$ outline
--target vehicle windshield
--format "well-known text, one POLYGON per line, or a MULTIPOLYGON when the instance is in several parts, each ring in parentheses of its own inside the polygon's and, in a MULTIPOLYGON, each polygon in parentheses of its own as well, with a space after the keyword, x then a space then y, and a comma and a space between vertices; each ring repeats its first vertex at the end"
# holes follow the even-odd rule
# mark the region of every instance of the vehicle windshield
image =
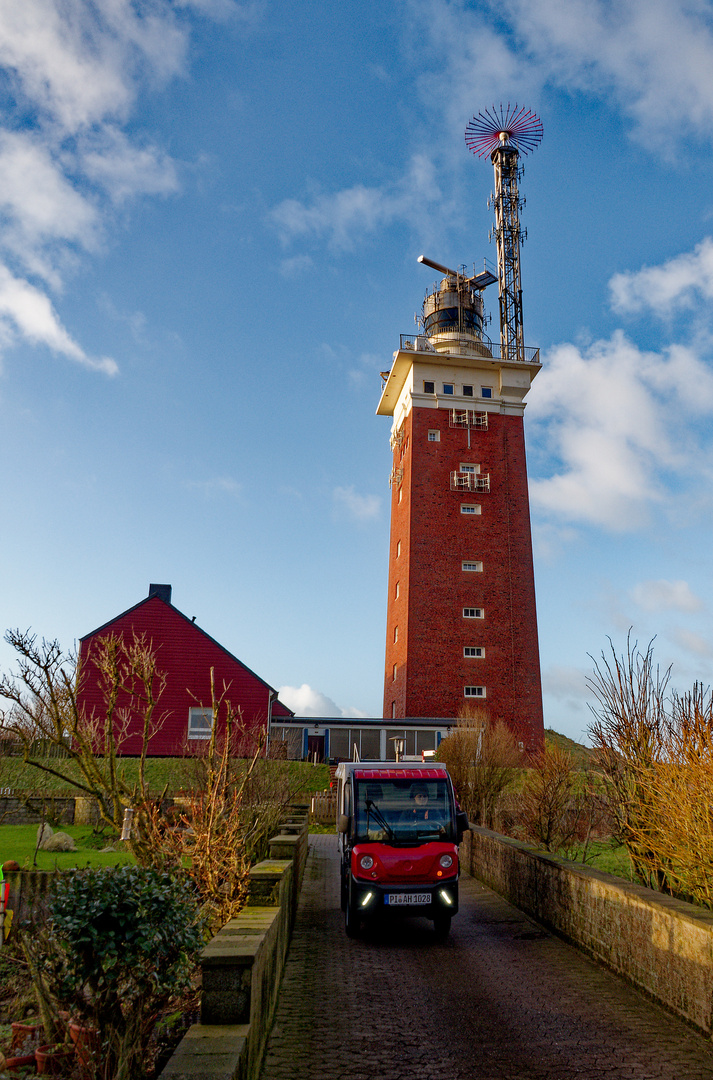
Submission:
POLYGON ((426 780, 406 778, 402 779, 355 780, 355 817, 357 841, 374 840, 399 845, 406 845, 434 840, 453 840, 454 832, 449 785, 446 779, 426 780))

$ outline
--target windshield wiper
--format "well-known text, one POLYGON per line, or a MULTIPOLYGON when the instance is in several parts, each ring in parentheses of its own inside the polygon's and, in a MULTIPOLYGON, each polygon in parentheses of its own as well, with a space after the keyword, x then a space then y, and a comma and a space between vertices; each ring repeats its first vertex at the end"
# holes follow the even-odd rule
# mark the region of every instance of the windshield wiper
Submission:
POLYGON ((372 800, 367 799, 365 803, 367 814, 367 836, 368 834, 368 820, 371 812, 376 821, 385 831, 390 839, 394 841, 394 833, 384 816, 372 800))

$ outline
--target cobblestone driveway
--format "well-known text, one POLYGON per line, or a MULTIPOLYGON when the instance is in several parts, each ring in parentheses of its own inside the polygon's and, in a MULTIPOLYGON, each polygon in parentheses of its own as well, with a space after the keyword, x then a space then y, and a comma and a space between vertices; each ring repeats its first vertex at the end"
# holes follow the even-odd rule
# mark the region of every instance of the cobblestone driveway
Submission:
POLYGON ((713 1052, 709 1043, 616 978, 549 934, 472 878, 461 878, 460 910, 446 943, 435 942, 431 923, 415 919, 396 923, 354 941, 345 937, 339 899, 336 837, 312 836, 301 902, 261 1080, 543 1080, 577 1077, 589 1080, 687 1080, 713 1077, 713 1052))

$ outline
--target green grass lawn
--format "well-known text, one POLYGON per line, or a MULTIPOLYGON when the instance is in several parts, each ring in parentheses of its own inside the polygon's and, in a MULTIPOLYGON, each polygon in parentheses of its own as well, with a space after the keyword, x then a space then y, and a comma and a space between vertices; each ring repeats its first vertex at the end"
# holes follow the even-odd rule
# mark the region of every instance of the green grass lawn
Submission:
MULTIPOLYGON (((74 839, 77 846, 77 852, 37 852, 36 868, 42 870, 94 867, 109 867, 134 862, 133 857, 127 852, 102 852, 96 848, 97 842, 102 843, 88 826, 61 826, 61 830, 68 833, 74 839)), ((33 868, 33 861, 38 829, 38 824, 29 825, 0 825, 0 865, 9 860, 16 860, 22 868, 33 868)), ((110 843, 110 838, 106 835, 102 838, 105 845, 110 843)))

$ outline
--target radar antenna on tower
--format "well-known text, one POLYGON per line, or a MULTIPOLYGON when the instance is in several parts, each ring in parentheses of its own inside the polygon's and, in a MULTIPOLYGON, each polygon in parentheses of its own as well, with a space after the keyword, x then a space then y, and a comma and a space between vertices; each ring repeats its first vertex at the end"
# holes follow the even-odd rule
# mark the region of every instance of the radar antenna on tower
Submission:
POLYGON ((526 234, 521 233, 519 215, 523 204, 518 191, 518 182, 522 174, 518 161, 520 152, 526 154, 534 150, 542 139, 543 125, 537 116, 529 110, 508 104, 506 108, 493 106, 473 117, 466 128, 465 141, 472 153, 481 158, 489 154, 494 166, 495 180, 495 191, 491 198, 495 213, 495 227, 491 234, 496 240, 498 265, 501 357, 505 360, 525 360, 522 312, 522 294, 520 268, 520 249, 526 234))

